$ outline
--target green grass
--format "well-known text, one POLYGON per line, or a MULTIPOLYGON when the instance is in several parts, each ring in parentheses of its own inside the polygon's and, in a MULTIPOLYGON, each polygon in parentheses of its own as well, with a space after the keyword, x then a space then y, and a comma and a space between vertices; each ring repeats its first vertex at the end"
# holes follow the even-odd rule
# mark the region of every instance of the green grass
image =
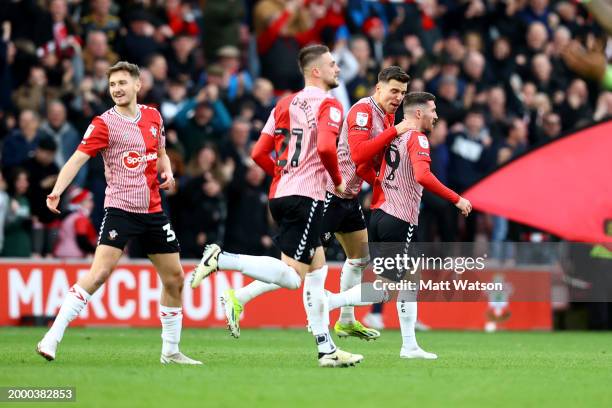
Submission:
MULTIPOLYGON (((314 341, 306 331, 288 330, 243 330, 240 340, 234 340, 222 329, 183 330, 181 348, 187 355, 204 361, 205 365, 193 367, 159 365, 160 331, 153 329, 72 328, 67 332, 58 354, 58 360, 50 363, 35 354, 34 347, 44 330, 33 328, 0 328, 0 386, 76 386, 77 403, 47 403, 43 406, 92 407, 223 407, 266 406, 353 407, 383 405, 390 407, 473 406, 509 407, 612 406, 612 333, 513 333, 431 332, 418 334, 419 342, 427 349, 439 354, 438 361, 412 361, 399 359, 400 336, 398 331, 385 331, 378 341, 368 343, 354 339, 334 341, 342 348, 365 355, 365 361, 353 369, 321 369, 316 366, 314 341)), ((12 406, 42 406, 21 403, 12 406)), ((0 408, 12 405, 0 402, 0 408)))

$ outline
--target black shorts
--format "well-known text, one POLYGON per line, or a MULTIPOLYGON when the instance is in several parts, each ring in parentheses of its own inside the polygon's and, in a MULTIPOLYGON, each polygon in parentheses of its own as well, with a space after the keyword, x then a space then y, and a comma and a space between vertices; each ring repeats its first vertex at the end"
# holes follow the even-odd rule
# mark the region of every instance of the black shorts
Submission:
MULTIPOLYGON (((371 214, 369 228, 369 238, 371 245, 372 259, 379 256, 390 257, 406 254, 410 256, 419 256, 412 253, 410 244, 416 242, 416 238, 417 226, 386 213, 379 209, 374 209, 371 214), (389 245, 379 245, 382 243, 389 243, 389 245)), ((387 270, 380 275, 392 280, 398 281, 404 278, 406 271, 402 270, 387 270)))
POLYGON ((322 236, 321 238, 323 245, 327 247, 333 238, 333 234, 337 232, 344 233, 349 233, 366 229, 366 223, 362 209, 357 198, 349 199, 343 199, 327 191, 323 208, 322 229, 322 236))
POLYGON ((310 264, 314 255, 316 248, 321 246, 320 236, 321 232, 321 219, 323 207, 323 203, 308 197, 295 195, 271 199, 269 205, 272 216, 279 227, 279 234, 273 238, 276 245, 284 254, 293 258, 298 261, 306 264, 310 264))
POLYGON ((134 238, 139 240, 146 254, 175 253, 180 251, 179 242, 167 216, 163 212, 155 213, 132 213, 119 209, 110 207, 105 209, 105 213, 100 230, 98 245, 108 245, 123 250, 128 242, 134 238))

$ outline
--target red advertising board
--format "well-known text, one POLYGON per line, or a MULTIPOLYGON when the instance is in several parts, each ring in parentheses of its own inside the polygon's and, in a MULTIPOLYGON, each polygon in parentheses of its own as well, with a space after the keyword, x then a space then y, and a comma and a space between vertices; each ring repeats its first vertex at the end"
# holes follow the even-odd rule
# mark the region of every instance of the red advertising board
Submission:
MULTIPOLYGON (((1 261, 0 266, 0 326, 21 325, 25 316, 55 316, 65 295, 78 276, 87 272, 89 265, 82 263, 1 261)), ((158 326, 158 304, 161 285, 153 267, 148 263, 130 262, 120 264, 103 287, 92 298, 87 307, 72 325, 139 326, 158 326)), ((188 327, 225 327, 224 314, 218 299, 222 292, 230 287, 238 288, 248 283, 249 279, 237 272, 219 272, 206 279, 198 289, 192 290, 188 286, 189 275, 195 264, 185 262, 186 282, 183 299, 183 326, 188 327)), ((290 290, 282 289, 262 296, 247 304, 241 324, 242 327, 306 327, 306 319, 302 304, 301 290, 290 290)), ((436 329, 465 329, 482 330, 487 320, 492 304, 486 301, 468 302, 419 302, 419 321, 436 329)), ((549 301, 531 302, 513 302, 511 294, 507 309, 510 317, 497 327, 512 330, 549 330, 552 324, 551 305, 549 301)), ((525 271, 503 271, 504 277, 516 287, 527 284, 549 290, 550 282, 548 273, 538 273, 536 279, 530 278, 528 284, 522 277, 525 271)), ((390 328, 398 328, 398 324, 395 303, 389 303, 384 308, 384 323, 390 328)), ((331 265, 327 281, 327 289, 337 292, 339 285, 340 265, 331 265)), ((362 317, 369 309, 365 307, 357 308, 357 316, 362 317)), ((333 311, 331 321, 336 318, 338 311, 333 311)))

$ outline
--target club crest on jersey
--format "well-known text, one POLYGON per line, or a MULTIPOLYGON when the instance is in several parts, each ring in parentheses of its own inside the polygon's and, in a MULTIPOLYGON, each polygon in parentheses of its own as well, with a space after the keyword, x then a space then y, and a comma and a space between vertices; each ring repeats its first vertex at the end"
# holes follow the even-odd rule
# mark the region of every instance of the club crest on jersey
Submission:
POLYGON ((123 153, 122 158, 122 162, 125 168, 132 170, 139 168, 140 164, 148 162, 157 159, 157 152, 142 155, 135 151, 128 151, 123 153))
POLYGON ((117 238, 118 234, 116 230, 112 229, 114 230, 109 231, 109 238, 112 242, 113 241, 117 238))
POLYGON ((150 131, 153 137, 156 138, 157 136, 157 128, 155 126, 151 126, 150 131))
POLYGON ((418 138, 419 144, 422 148, 426 149, 429 148, 429 145, 427 137, 422 135, 419 135, 418 138))
POLYGON ((364 127, 367 125, 369 117, 369 114, 364 112, 357 112, 356 119, 356 124, 359 126, 364 127))
POLYGON ((334 107, 331 107, 330 110, 330 119, 335 122, 340 122, 341 120, 341 115, 342 117, 340 110, 334 107))
POLYGON ((91 135, 91 134, 95 128, 96 127, 92 124, 90 124, 85 132, 81 143, 84 144, 88 143, 86 141, 91 135))

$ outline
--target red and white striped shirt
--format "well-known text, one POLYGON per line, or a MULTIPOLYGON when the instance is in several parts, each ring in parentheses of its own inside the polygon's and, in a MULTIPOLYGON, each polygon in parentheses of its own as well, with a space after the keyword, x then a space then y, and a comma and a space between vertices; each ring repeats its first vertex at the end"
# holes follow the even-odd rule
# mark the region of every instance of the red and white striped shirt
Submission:
POLYGON ((431 162, 428 138, 422 133, 416 130, 411 130, 394 139, 385 151, 381 168, 373 189, 372 209, 379 209, 395 217, 414 225, 418 225, 418 216, 423 187, 417 181, 413 166, 416 161, 431 162))
MULTIPOLYGON (((350 108, 345 118, 339 138, 337 151, 339 167, 342 177, 346 184, 346 188, 344 193, 338 193, 332 181, 328 180, 327 187, 327 191, 341 198, 348 199, 356 197, 359 193, 361 189, 363 178, 357 173, 364 174, 357 171, 357 167, 351 156, 351 150, 350 145, 357 139, 364 137, 368 140, 378 136, 391 127, 392 127, 395 119, 393 114, 386 114, 377 104, 372 97, 367 97, 360 100, 350 108)), ((369 165, 372 169, 372 177, 375 177, 374 170, 380 168, 380 159, 371 159, 369 165)), ((368 182, 372 183, 373 179, 368 182)))
POLYGON ((107 185, 104 206, 111 207, 134 213, 154 213, 162 211, 157 174, 157 159, 158 149, 165 147, 165 134, 161 115, 156 109, 143 105, 138 105, 138 114, 136 118, 132 119, 118 113, 114 107, 94 118, 77 149, 93 157, 100 151, 104 160, 107 185))
POLYGON ((310 197, 315 200, 323 200, 325 195, 325 187, 330 177, 336 185, 342 181, 338 165, 336 151, 337 138, 342 126, 342 105, 328 93, 318 87, 308 86, 301 91, 281 99, 272 112, 252 153, 253 158, 273 179, 268 198, 276 198, 293 195, 310 197), (275 150, 275 161, 270 156, 271 150, 275 150))

